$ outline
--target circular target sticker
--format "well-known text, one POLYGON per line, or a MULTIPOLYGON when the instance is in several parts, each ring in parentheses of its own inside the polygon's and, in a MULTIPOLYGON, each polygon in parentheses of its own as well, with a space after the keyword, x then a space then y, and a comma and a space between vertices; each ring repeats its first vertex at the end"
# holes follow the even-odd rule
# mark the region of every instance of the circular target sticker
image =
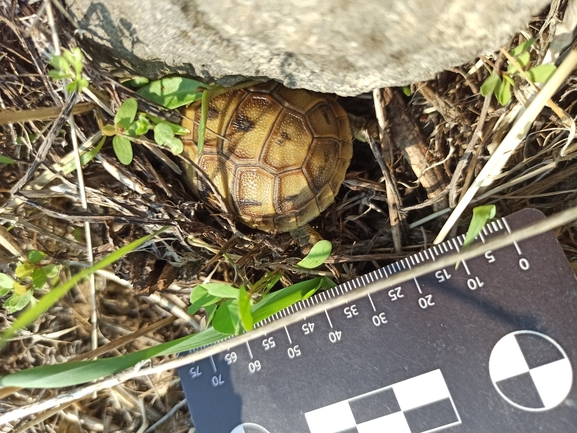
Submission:
POLYGON ((491 352, 489 363, 489 373, 497 392, 510 404, 519 409, 536 412, 549 410, 560 404, 568 395, 572 386, 573 376, 571 364, 564 350, 555 340, 539 332, 524 330, 508 334, 499 340, 491 352))
POLYGON ((231 433, 270 433, 266 429, 259 425, 254 423, 244 423, 240 425, 239 425, 233 429, 231 433))

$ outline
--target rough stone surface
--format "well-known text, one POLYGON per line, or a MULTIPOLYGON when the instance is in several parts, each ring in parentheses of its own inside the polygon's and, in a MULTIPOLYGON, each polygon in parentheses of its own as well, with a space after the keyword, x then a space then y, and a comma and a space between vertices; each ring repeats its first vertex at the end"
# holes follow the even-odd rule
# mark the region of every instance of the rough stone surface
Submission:
POLYGON ((66 0, 69 7, 85 30, 85 40, 96 59, 108 64, 119 73, 131 73, 154 78, 172 73, 191 75, 228 85, 249 78, 268 78, 278 80, 287 86, 348 95, 355 95, 381 86, 398 86, 429 79, 442 70, 471 60, 481 54, 497 49, 527 24, 531 17, 548 4, 550 0, 212 0, 149 0, 129 1, 107 0, 66 0))

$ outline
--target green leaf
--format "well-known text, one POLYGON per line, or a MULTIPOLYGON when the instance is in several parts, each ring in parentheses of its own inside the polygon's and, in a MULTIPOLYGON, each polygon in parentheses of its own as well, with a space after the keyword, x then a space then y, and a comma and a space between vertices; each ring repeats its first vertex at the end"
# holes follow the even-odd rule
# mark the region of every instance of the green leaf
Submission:
POLYGON ((81 77, 76 80, 75 80, 77 84, 77 88, 78 92, 82 92, 83 89, 88 87, 89 85, 89 84, 88 80, 82 77, 81 77))
POLYGON ((145 77, 133 77, 133 78, 129 80, 122 83, 124 85, 131 88, 139 88, 149 83, 149 79, 145 77))
POLYGON ((217 296, 223 298, 227 298, 238 299, 239 295, 238 289, 229 284, 221 283, 205 283, 199 286, 203 287, 210 294, 213 296, 217 296))
POLYGON ((552 76, 556 69, 556 66, 551 64, 543 64, 536 66, 527 71, 529 78, 535 83, 544 83, 552 76))
POLYGON ((62 54, 65 59, 71 64, 77 74, 81 73, 83 66, 83 55, 79 47, 75 47, 70 50, 64 50, 62 54))
POLYGON ((12 289, 10 288, 0 286, 0 297, 2 297, 6 295, 12 291, 12 289))
POLYGON ((480 92, 482 96, 486 96, 494 91, 501 81, 499 75, 495 74, 491 74, 483 83, 480 88, 480 92))
POLYGON ((17 162, 8 156, 0 155, 0 164, 14 164, 17 162))
POLYGON ((107 255, 106 257, 89 268, 84 269, 70 278, 64 283, 52 289, 49 293, 44 296, 31 308, 22 313, 12 325, 12 327, 4 331, 0 338, 0 348, 19 330, 31 323, 47 310, 79 282, 93 273, 97 271, 105 268, 159 234, 168 228, 165 227, 160 230, 132 242, 107 255))
POLYGON ((238 302, 236 299, 230 299, 220 304, 214 315, 212 322, 214 329, 224 334, 231 334, 238 335, 241 331, 241 327, 238 302))
POLYGON ((215 313, 217 310, 218 306, 217 304, 213 304, 211 305, 205 306, 204 308, 206 312, 206 322, 207 324, 211 324, 215 313))
POLYGON ((191 304, 187 312, 192 315, 196 313, 201 308, 205 308, 208 306, 215 304, 221 300, 222 300, 222 297, 216 296, 209 294, 207 290, 201 285, 198 285, 191 290, 190 299, 191 304))
POLYGON ((62 72, 66 74, 65 78, 73 75, 70 64, 63 56, 59 56, 55 55, 50 59, 49 64, 51 65, 62 72))
POLYGON ((13 287, 14 280, 8 275, 4 273, 0 273, 0 288, 7 289, 11 290, 13 287))
MULTIPOLYGON (((81 163, 83 166, 89 163, 99 152, 106 141, 106 137, 103 137, 100 141, 97 146, 90 150, 85 152, 80 155, 81 163)), ((76 160, 72 160, 66 164, 62 167, 62 171, 64 174, 68 174, 76 170, 76 160)))
POLYGON ((113 136, 117 134, 117 129, 115 125, 104 125, 101 130, 102 134, 105 136, 113 136))
POLYGON ((23 296, 30 287, 29 285, 20 284, 19 282, 14 282, 13 287, 14 292, 23 296))
POLYGON ((31 278, 32 278, 32 282, 35 289, 39 289, 43 287, 46 283, 47 279, 47 277, 46 273, 43 268, 36 268, 33 272, 31 278))
POLYGON ((164 107, 172 109, 185 106, 201 98, 201 90, 211 87, 198 81, 182 77, 169 77, 154 81, 137 91, 138 94, 164 107))
POLYGON ((10 313, 14 313, 23 309, 29 304, 32 299, 34 290, 27 290, 24 294, 20 294, 15 291, 9 299, 4 303, 3 307, 10 313))
POLYGON ((306 299, 314 294, 317 290, 335 285, 331 281, 324 277, 320 277, 304 281, 271 293, 253 307, 252 313, 254 322, 256 323, 299 301, 306 299))
POLYGON ((511 85, 509 81, 503 79, 499 84, 495 90, 495 95, 499 103, 503 106, 507 105, 511 98, 511 85))
POLYGON ((325 240, 321 240, 314 245, 311 250, 304 259, 297 263, 297 266, 307 269, 313 269, 323 264, 330 255, 332 250, 332 245, 329 241, 325 240))
POLYGON ((113 148, 118 159, 121 163, 125 165, 129 165, 132 161, 133 157, 132 145, 130 141, 125 137, 119 135, 115 135, 113 139, 113 148))
POLYGON ((528 51, 535 41, 535 39, 529 39, 516 47, 509 51, 509 53, 512 57, 516 57, 525 52, 528 51))
POLYGON ((410 86, 406 86, 402 88, 403 92, 406 96, 411 96, 411 91, 410 86))
POLYGON ((138 120, 135 122, 136 126, 136 136, 144 135, 145 134, 150 130, 152 126, 150 122, 146 117, 147 116, 140 115, 138 120))
POLYGON ((496 205, 485 205, 483 206, 478 206, 473 209, 473 216, 467 232, 465 240, 463 244, 463 249, 470 245, 473 241, 481 232, 487 221, 494 218, 496 214, 496 205))
POLYGON ((185 135, 190 133, 190 130, 187 129, 180 125, 175 123, 169 122, 159 117, 148 114, 148 116, 150 119, 154 124, 165 123, 169 125, 172 129, 175 135, 185 135))
POLYGON ((72 75, 59 70, 51 70, 47 72, 49 76, 50 77, 55 80, 60 80, 68 78, 72 75))
POLYGON ((253 321, 251 301, 250 296, 243 285, 239 289, 238 308, 241 321, 244 329, 248 331, 252 330, 254 323, 253 321))
POLYGON ((43 252, 36 250, 29 250, 27 256, 28 254, 28 261, 33 264, 36 264, 43 260, 46 256, 47 255, 43 252))
POLYGON ((59 266, 58 266, 54 264, 48 264, 43 267, 43 269, 46 275, 46 277, 51 279, 56 277, 58 276, 60 271, 59 266))
POLYGON ((161 122, 154 127, 154 138, 155 142, 161 145, 165 145, 168 140, 174 137, 174 133, 171 127, 165 122, 161 122))
POLYGON ((175 137, 170 137, 165 144, 166 147, 168 147, 173 155, 177 155, 183 152, 184 146, 183 147, 183 142, 179 139, 175 137))
POLYGON ((138 108, 138 104, 135 98, 129 98, 123 102, 115 116, 114 123, 123 129, 127 129, 134 120, 136 116, 138 108))
POLYGON ((17 266, 15 270, 15 274, 18 278, 22 279, 26 278, 31 275, 35 267, 34 265, 28 262, 24 262, 17 266))
MULTIPOLYGON (((517 61, 524 70, 530 60, 530 56, 529 52, 524 52, 517 57, 517 61)), ((513 64, 509 64, 508 67, 507 71, 509 74, 513 74, 517 72, 517 68, 513 64)))

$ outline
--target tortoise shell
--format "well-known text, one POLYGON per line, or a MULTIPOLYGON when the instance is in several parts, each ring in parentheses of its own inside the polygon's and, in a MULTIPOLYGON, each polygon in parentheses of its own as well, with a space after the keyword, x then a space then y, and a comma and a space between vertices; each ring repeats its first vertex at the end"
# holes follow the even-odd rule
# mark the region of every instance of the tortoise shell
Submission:
MULTIPOLYGON (((269 232, 287 232, 301 227, 317 216, 332 203, 343 181, 352 156, 352 139, 347 115, 341 106, 330 97, 304 90, 289 89, 275 82, 268 82, 248 88, 230 91, 212 98, 209 104, 204 145, 201 155, 197 154, 198 127, 191 120, 200 121, 200 104, 194 104, 185 109, 183 125, 193 132, 183 140, 186 155, 205 173, 224 200, 229 212, 248 226, 269 232)), ((186 169, 191 185, 202 198, 210 202, 211 188, 189 164, 186 169)))

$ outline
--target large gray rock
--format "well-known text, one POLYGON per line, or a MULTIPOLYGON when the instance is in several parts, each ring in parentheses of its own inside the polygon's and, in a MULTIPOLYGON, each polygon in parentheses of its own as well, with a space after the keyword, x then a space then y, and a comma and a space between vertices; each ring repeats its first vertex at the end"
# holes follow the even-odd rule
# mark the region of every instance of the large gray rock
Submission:
POLYGON ((96 59, 109 64, 116 70, 156 78, 170 73, 187 74, 228 85, 246 78, 272 78, 288 86, 347 95, 355 95, 378 87, 403 85, 432 78, 439 71, 468 61, 483 53, 497 49, 528 23, 531 17, 548 4, 549 0, 221 0, 67 0, 70 9, 88 33, 85 37, 96 59))

